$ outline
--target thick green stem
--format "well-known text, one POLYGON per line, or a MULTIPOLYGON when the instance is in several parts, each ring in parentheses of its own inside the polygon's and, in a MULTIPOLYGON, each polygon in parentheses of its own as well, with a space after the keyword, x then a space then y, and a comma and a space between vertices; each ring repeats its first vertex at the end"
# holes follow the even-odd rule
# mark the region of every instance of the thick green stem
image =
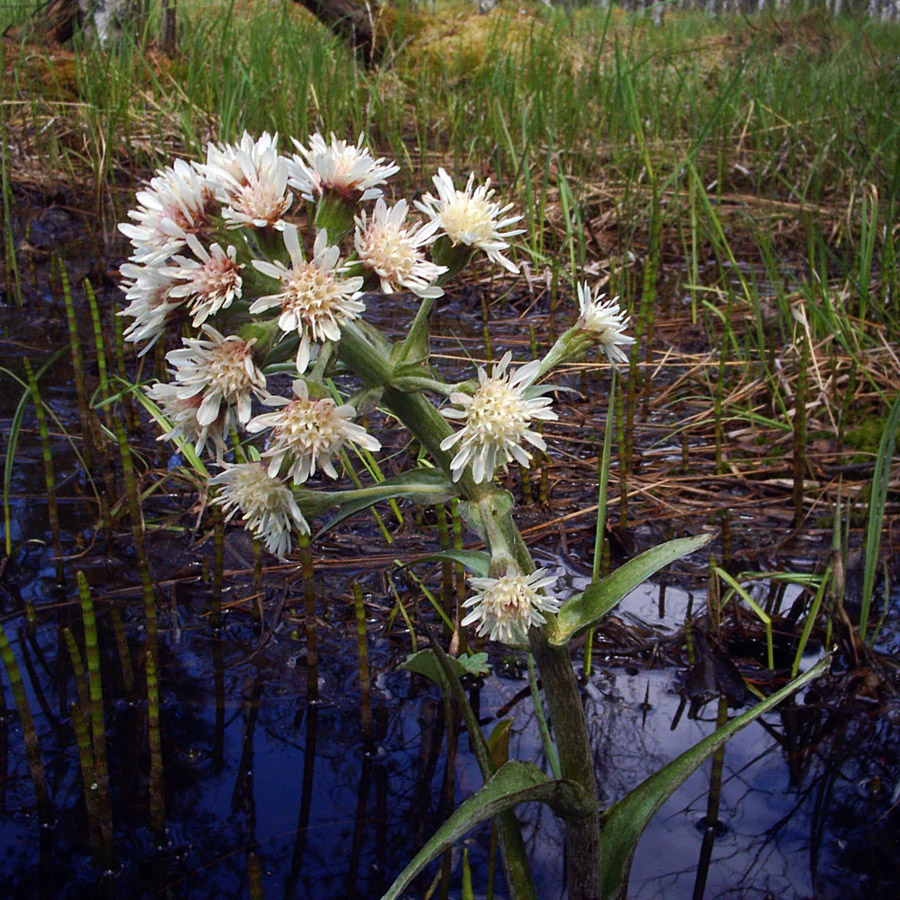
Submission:
MULTIPOLYGON (((529 635, 532 651, 539 668, 558 750, 562 778, 578 782, 595 800, 594 810, 589 816, 567 820, 567 879, 569 900, 593 900, 600 895, 599 861, 600 819, 596 782, 585 715, 568 648, 554 647, 549 640, 555 626, 553 619, 540 629, 532 629, 529 635)), ((451 432, 451 427, 426 396, 420 393, 407 393, 398 388, 388 344, 376 347, 354 323, 344 323, 338 352, 340 358, 370 387, 383 388, 382 402, 404 425, 428 452, 437 465, 449 474, 452 456, 440 448, 440 444, 451 432)), ((508 504, 502 502, 503 493, 491 483, 475 483, 469 472, 464 472, 457 483, 461 494, 476 507, 493 560, 513 560, 524 574, 534 571, 534 563, 514 521, 508 504)))
POLYGON ((551 717, 551 723, 556 741, 562 778, 579 783, 596 802, 589 816, 567 819, 566 824, 567 887, 569 900, 595 900, 600 894, 599 848, 600 844, 600 814, 597 788, 586 720, 574 671, 567 647, 555 647, 550 644, 543 629, 533 628, 529 634, 532 651, 541 673, 541 680, 551 717))

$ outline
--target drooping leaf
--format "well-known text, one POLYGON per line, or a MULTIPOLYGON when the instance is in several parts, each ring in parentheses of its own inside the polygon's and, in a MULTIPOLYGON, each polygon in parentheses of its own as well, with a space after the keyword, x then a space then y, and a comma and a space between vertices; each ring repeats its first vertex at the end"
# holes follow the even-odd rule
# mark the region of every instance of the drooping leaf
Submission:
POLYGON ((316 534, 316 539, 343 520, 379 502, 401 498, 429 505, 442 503, 457 495, 458 489, 440 470, 431 468, 418 468, 387 479, 373 486, 351 491, 320 491, 300 490, 294 491, 298 502, 305 515, 316 515, 335 507, 340 507, 338 513, 316 534))
POLYGON ((412 880, 431 860, 478 824, 524 802, 545 802, 562 815, 571 816, 574 811, 588 811, 592 801, 581 786, 565 780, 551 780, 532 763, 514 760, 503 765, 486 784, 461 804, 423 847, 393 883, 383 900, 397 900, 412 880))
POLYGON ((652 817, 677 788, 709 757, 737 732, 776 706, 787 697, 825 672, 831 660, 826 657, 799 678, 791 682, 747 712, 737 717, 704 739, 648 778, 621 800, 605 812, 600 848, 601 884, 601 900, 620 900, 626 896, 628 877, 637 842, 652 817))
POLYGON ((415 559, 410 565, 422 562, 443 561, 449 561, 459 563, 472 574, 479 577, 486 577, 489 573, 491 559, 490 554, 483 551, 473 551, 458 549, 449 549, 415 559))
POLYGON ((706 545, 712 538, 713 534, 704 534, 692 537, 672 540, 651 549, 628 561, 599 582, 593 582, 582 593, 571 596, 562 606, 557 616, 556 631, 550 642, 558 646, 563 645, 583 631, 596 623, 629 593, 666 565, 706 545))

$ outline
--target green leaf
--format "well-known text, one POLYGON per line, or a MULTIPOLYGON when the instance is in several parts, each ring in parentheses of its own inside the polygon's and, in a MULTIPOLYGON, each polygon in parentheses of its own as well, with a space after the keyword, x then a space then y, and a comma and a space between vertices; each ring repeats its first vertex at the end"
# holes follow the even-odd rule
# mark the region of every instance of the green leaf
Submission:
POLYGON ((440 470, 431 468, 418 468, 387 479, 376 485, 352 491, 337 491, 333 492, 302 490, 295 490, 295 495, 304 514, 316 515, 340 505, 340 510, 318 533, 315 539, 345 519, 379 502, 400 498, 430 505, 444 502, 456 496, 458 492, 457 488, 440 470))
POLYGON ((421 870, 433 859, 476 825, 524 802, 545 802, 560 814, 569 816, 582 810, 586 814, 592 802, 582 787, 566 780, 552 781, 532 763, 514 760, 503 765, 486 784, 457 808, 400 874, 382 900, 396 900, 421 870))
MULTIPOLYGON (((429 679, 443 689, 446 688, 446 679, 442 668, 433 650, 429 649, 424 649, 408 656, 406 660, 400 664, 400 668, 419 674, 429 679)), ((487 662, 488 653, 477 653, 458 657, 452 657, 448 655, 447 659, 457 677, 468 675, 482 676, 490 673, 490 666, 487 662)))
MULTIPOLYGON (((483 540, 487 539, 487 529, 483 520, 482 509, 479 504, 473 501, 460 501, 458 505, 460 515, 469 527, 483 540)), ((514 506, 514 499, 509 492, 502 490, 494 490, 487 500, 489 501, 490 514, 495 520, 499 520, 508 515, 514 506)))
POLYGON ((505 719, 498 723, 494 728, 488 738, 488 746, 494 766, 498 769, 508 761, 509 757, 509 747, 511 728, 513 721, 512 719, 505 719))
POLYGON ((491 559, 490 554, 483 551, 474 551, 458 549, 449 549, 422 557, 418 557, 407 565, 414 565, 422 562, 441 561, 449 561, 459 563, 472 574, 478 577, 488 577, 491 559))
POLYGON ((601 900, 618 900, 625 897, 630 867, 638 840, 652 817, 677 788, 709 757, 737 732, 776 706, 787 697, 825 672, 831 660, 826 657, 802 676, 791 682, 747 712, 736 718, 704 739, 648 778, 621 800, 605 812, 600 847, 601 885, 601 900))
POLYGON ((462 872, 461 900, 474 900, 472 877, 468 856, 468 848, 465 848, 463 853, 462 872))
POLYGON ((601 581, 591 583, 583 593, 574 595, 563 604, 557 616, 557 629, 550 642, 561 647, 578 634, 596 623, 629 593, 666 565, 704 546, 714 537, 711 533, 692 537, 673 540, 653 548, 628 561, 601 581))
POLYGON ((488 661, 488 655, 486 652, 472 653, 471 652, 457 659, 464 666, 466 673, 478 677, 489 675, 491 671, 491 665, 488 661))
MULTIPOLYGON (((415 366, 417 364, 426 362, 430 357, 430 344, 429 337, 430 313, 433 306, 434 300, 423 299, 408 333, 405 339, 398 349, 396 362, 415 366)), ((401 374, 395 368, 395 375, 401 374)))

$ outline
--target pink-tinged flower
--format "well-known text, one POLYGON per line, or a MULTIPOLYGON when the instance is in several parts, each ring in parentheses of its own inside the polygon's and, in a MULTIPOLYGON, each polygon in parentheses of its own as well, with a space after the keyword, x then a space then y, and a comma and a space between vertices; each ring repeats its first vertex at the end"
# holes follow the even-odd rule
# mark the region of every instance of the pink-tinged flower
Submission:
POLYGON ((463 429, 445 438, 439 447, 446 451, 459 442, 459 448, 451 463, 452 479, 457 482, 470 462, 475 483, 492 480, 494 471, 513 460, 528 468, 533 457, 523 446, 523 441, 544 452, 546 445, 541 435, 529 429, 531 420, 556 420, 558 415, 549 408, 552 401, 545 397, 528 397, 528 389, 539 373, 540 361, 535 360, 511 372, 507 372, 512 354, 507 352, 493 369, 490 377, 481 366, 478 371, 479 386, 472 395, 456 391, 450 395, 450 401, 463 409, 446 408, 441 411, 446 418, 466 421, 463 429))
POLYGON ((277 152, 277 137, 265 133, 255 142, 246 131, 238 145, 209 145, 207 153, 207 162, 203 169, 223 207, 222 216, 232 226, 249 225, 258 228, 283 228, 283 218, 293 202, 293 195, 287 190, 288 174, 288 160, 277 152))
POLYGON ((437 198, 428 192, 415 206, 438 223, 440 235, 445 235, 454 247, 461 244, 480 249, 495 263, 500 265, 512 273, 518 273, 518 267, 502 255, 502 251, 509 247, 508 239, 522 233, 523 229, 509 230, 522 216, 506 216, 513 204, 502 206, 493 200, 494 190, 490 188, 490 179, 480 186, 474 187, 475 174, 471 173, 464 191, 454 188, 452 179, 442 167, 433 179, 437 194, 437 198))
POLYGON ((325 192, 334 192, 349 201, 356 202, 374 199, 382 195, 381 187, 389 177, 399 171, 399 166, 382 158, 375 159, 363 144, 363 135, 360 136, 356 145, 337 139, 332 133, 330 145, 326 142, 322 135, 317 133, 311 136, 308 149, 297 140, 293 141, 300 155, 293 155, 289 183, 296 188, 305 199, 314 202, 325 192))
POLYGON ((202 328, 207 339, 182 339, 186 347, 168 352, 166 359, 175 368, 174 373, 180 399, 202 398, 197 413, 199 426, 209 426, 218 420, 224 408, 226 419, 225 428, 233 424, 245 425, 250 419, 252 396, 265 397, 266 378, 256 365, 252 354, 255 340, 245 341, 234 334, 226 337, 206 323, 202 328))
POLYGON ((183 160, 176 160, 172 166, 158 171, 146 190, 139 191, 136 196, 138 208, 127 213, 136 224, 120 223, 119 230, 130 239, 135 250, 131 260, 142 265, 159 263, 180 250, 184 245, 187 235, 200 233, 210 226, 212 214, 216 208, 213 192, 197 168, 183 160))
POLYGON ((218 243, 213 243, 207 251, 194 235, 188 235, 187 243, 197 259, 176 256, 175 260, 181 267, 175 272, 179 282, 170 290, 170 296, 186 302, 191 313, 193 326, 198 327, 208 318, 229 307, 234 299, 241 298, 242 286, 241 272, 244 267, 236 261, 236 248, 230 245, 225 252, 218 243))
POLYGON ((172 293, 177 285, 178 270, 175 266, 159 265, 139 265, 125 262, 120 268, 120 274, 123 280, 121 287, 129 304, 117 314, 134 318, 124 331, 124 339, 130 342, 150 342, 139 352, 142 356, 154 345, 177 316, 177 312, 184 302, 172 293))
POLYGON ((515 566, 509 564, 505 575, 498 578, 487 577, 470 579, 470 583, 478 592, 463 603, 463 607, 471 610, 462 621, 463 626, 478 622, 477 635, 508 644, 524 642, 531 627, 543 624, 546 620, 544 613, 555 613, 559 607, 559 601, 554 597, 539 591, 555 583, 557 577, 547 574, 547 570, 539 569, 527 576, 519 573, 515 566))
POLYGON ((356 218, 355 246, 362 265, 378 274, 383 292, 392 293, 396 287, 405 288, 424 298, 436 298, 443 295, 442 289, 434 283, 447 269, 425 259, 421 248, 432 242, 438 227, 435 219, 424 225, 410 227, 405 225, 408 203, 402 200, 389 209, 383 199, 379 197, 370 220, 364 211, 356 218))
POLYGON ((599 289, 594 291, 585 283, 578 283, 577 292, 580 310, 580 316, 576 326, 584 331, 589 332, 610 360, 615 363, 626 363, 629 359, 622 348, 634 345, 635 338, 624 333, 629 324, 629 318, 619 305, 618 298, 606 301, 606 294, 600 293, 599 289))
POLYGON ((273 396, 264 401, 267 405, 280 407, 277 412, 258 415, 247 426, 248 432, 255 433, 271 429, 268 439, 268 448, 262 455, 268 462, 268 472, 273 477, 278 475, 285 461, 289 464, 286 477, 292 477, 295 484, 303 483, 320 469, 333 479, 339 477, 331 459, 349 442, 371 451, 381 450, 380 442, 351 420, 356 413, 351 405, 337 406, 331 398, 310 399, 306 382, 300 378, 293 381, 294 400, 273 396))
POLYGON ((224 471, 209 480, 209 484, 221 488, 212 503, 219 505, 227 512, 227 522, 240 510, 246 528, 263 540, 268 551, 279 556, 284 556, 290 548, 292 532, 295 528, 303 534, 308 534, 310 529, 289 487, 278 479, 269 475, 264 464, 257 462, 252 462, 226 466, 224 471))
POLYGON ((300 339, 296 362, 299 374, 305 372, 309 363, 311 343, 340 340, 340 326, 343 321, 355 319, 365 308, 359 300, 363 277, 339 278, 346 268, 339 264, 339 248, 327 244, 327 233, 324 229, 318 233, 313 250, 313 259, 305 261, 296 226, 286 223, 284 230, 284 241, 292 263, 289 269, 281 261, 270 262, 253 259, 253 266, 263 274, 282 282, 282 292, 258 298, 250 307, 250 312, 256 314, 277 306, 281 307, 278 323, 280 329, 287 333, 296 332, 300 339))

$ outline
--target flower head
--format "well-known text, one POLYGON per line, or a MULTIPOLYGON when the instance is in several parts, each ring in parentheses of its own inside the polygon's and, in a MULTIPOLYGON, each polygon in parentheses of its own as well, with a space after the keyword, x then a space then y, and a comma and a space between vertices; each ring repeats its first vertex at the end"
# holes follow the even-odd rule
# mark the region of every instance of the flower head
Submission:
POLYGON ((238 145, 209 145, 207 153, 207 162, 203 169, 211 183, 215 186, 216 196, 223 206, 222 217, 233 226, 249 225, 259 228, 283 228, 283 217, 291 206, 293 195, 287 190, 288 176, 288 160, 277 152, 277 137, 264 133, 256 142, 246 131, 238 145))
POLYGON ((309 397, 308 386, 302 378, 293 381, 294 400, 273 396, 264 401, 267 405, 280 407, 279 411, 255 416, 247 426, 249 432, 254 433, 270 429, 268 448, 262 455, 268 462, 269 476, 277 476, 285 459, 290 463, 287 476, 292 476, 295 484, 303 483, 319 469, 332 478, 338 478, 332 459, 348 441, 373 452, 381 449, 381 443, 352 421, 355 411, 351 405, 338 405, 330 398, 313 399, 309 397))
POLYGON ((212 189, 197 168, 182 160, 176 160, 172 166, 158 171, 147 189, 137 192, 138 209, 128 211, 128 216, 138 224, 120 223, 119 230, 130 239, 135 250, 132 259, 136 263, 153 264, 164 260, 183 247, 188 234, 199 233, 209 226, 215 205, 212 189))
POLYGON ((214 422, 203 425, 199 422, 199 412, 203 397, 199 395, 188 397, 179 396, 180 386, 172 383, 158 382, 144 390, 146 395, 158 405, 162 414, 171 423, 171 428, 160 436, 157 441, 170 440, 180 447, 184 443, 193 444, 195 453, 200 454, 209 441, 215 448, 217 457, 222 457, 226 451, 225 433, 226 416, 220 415, 214 422))
POLYGON ((129 303, 118 315, 134 318, 124 332, 124 339, 131 342, 150 341, 139 354, 144 355, 164 333, 167 327, 177 315, 177 311, 183 304, 183 300, 172 293, 177 285, 178 269, 174 266, 160 264, 144 265, 125 263, 120 268, 120 274, 123 279, 121 287, 129 303))
POLYGON ((542 568, 527 576, 519 573, 515 566, 509 564, 505 575, 498 578, 487 577, 470 579, 470 583, 478 592, 462 604, 471 610, 462 621, 463 626, 478 622, 477 632, 479 636, 487 635, 489 639, 506 643, 523 642, 530 627, 545 623, 544 611, 554 613, 559 609, 559 601, 551 595, 539 593, 541 589, 553 584, 557 579, 542 568))
POLYGON ((370 220, 364 211, 356 218, 355 247, 363 266, 375 272, 380 279, 382 291, 389 294, 397 287, 406 288, 424 299, 441 297, 444 291, 433 282, 447 269, 424 259, 421 248, 433 240, 439 224, 434 220, 417 228, 404 226, 408 205, 404 199, 389 209, 383 199, 379 197, 370 220))
POLYGON ((392 175, 399 171, 399 166, 393 163, 386 163, 383 158, 374 159, 368 149, 363 146, 363 135, 359 137, 356 145, 337 139, 332 133, 329 145, 321 134, 316 133, 310 137, 308 148, 294 139, 295 146, 300 153, 293 156, 289 182, 305 199, 314 202, 324 193, 332 192, 353 203, 377 198, 382 195, 381 185, 392 175))
POLYGON ((490 481, 495 470, 513 460, 528 468, 532 458, 522 445, 523 441, 541 450, 547 450, 542 436, 528 429, 531 419, 554 420, 558 417, 549 407, 552 401, 545 397, 527 398, 527 390, 537 376, 540 363, 537 359, 511 372, 507 371, 512 353, 507 353, 494 367, 490 378, 482 367, 478 370, 479 386, 471 396, 461 392, 452 393, 449 400, 463 409, 448 408, 441 411, 449 419, 465 419, 465 428, 442 440, 441 450, 447 450, 458 442, 460 446, 451 463, 452 480, 458 481, 467 465, 472 463, 472 477, 476 483, 490 481))
POLYGON ((255 462, 226 466, 224 471, 209 480, 211 485, 220 486, 221 490, 212 501, 228 512, 227 522, 240 510, 245 526, 255 535, 263 539, 266 547, 272 553, 282 557, 289 551, 292 531, 295 526, 301 533, 308 534, 310 529, 289 487, 268 473, 264 464, 255 462))
POLYGON ((506 215, 511 208, 511 204, 502 207, 491 199, 494 193, 489 179, 482 185, 474 187, 474 173, 470 174, 465 190, 458 190, 454 187, 452 177, 441 167, 433 178, 438 197, 429 193, 416 203, 417 207, 438 223, 440 229, 439 234, 445 235, 453 246, 462 244, 484 251, 490 260, 515 274, 518 270, 517 266, 502 255, 502 251, 509 247, 508 238, 522 233, 523 229, 507 230, 523 217, 506 215))
POLYGON ((629 324, 629 319, 619 305, 617 297, 609 301, 598 289, 594 291, 585 283, 579 283, 577 287, 580 315, 576 327, 590 334, 612 362, 626 363, 628 358, 622 348, 634 344, 635 338, 624 333, 629 324))
POLYGON ((184 348, 168 352, 166 360, 174 366, 179 399, 186 400, 198 397, 202 398, 197 413, 197 421, 200 426, 210 426, 220 417, 221 405, 225 403, 226 429, 235 419, 238 424, 246 424, 250 420, 252 395, 262 398, 265 394, 266 378, 256 365, 253 356, 254 339, 246 341, 235 335, 225 337, 210 325, 206 324, 201 327, 207 338, 183 339, 184 348))
POLYGON ((358 300, 363 282, 363 277, 340 278, 344 268, 339 263, 339 248, 327 244, 327 232, 323 230, 318 233, 313 250, 313 258, 308 262, 304 260, 296 225, 286 224, 284 230, 284 239, 291 261, 291 267, 287 268, 279 261, 273 262, 253 260, 253 266, 259 271, 282 282, 282 292, 261 297, 251 305, 250 312, 254 314, 281 305, 278 327, 286 333, 297 332, 300 338, 297 359, 297 371, 302 374, 309 365, 311 342, 336 341, 340 340, 340 325, 343 321, 356 318, 365 306, 358 300))
POLYGON ((241 265, 236 262, 236 248, 230 245, 225 252, 218 243, 213 243, 208 251, 194 235, 187 235, 187 243, 197 259, 191 259, 179 256, 174 259, 182 266, 175 272, 179 282, 170 291, 170 296, 179 300, 185 299, 193 316, 192 325, 197 328, 209 317, 230 306, 234 299, 240 298, 242 289, 241 265))

